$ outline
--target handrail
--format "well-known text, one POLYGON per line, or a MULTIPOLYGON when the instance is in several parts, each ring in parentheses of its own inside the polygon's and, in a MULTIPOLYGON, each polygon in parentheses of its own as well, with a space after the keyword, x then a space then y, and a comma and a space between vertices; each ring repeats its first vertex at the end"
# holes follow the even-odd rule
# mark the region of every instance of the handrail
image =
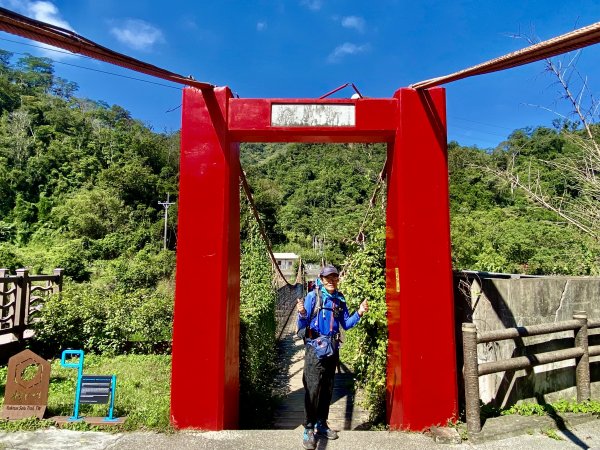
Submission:
POLYGON ((580 324, 578 320, 571 320, 557 323, 540 324, 536 325, 511 328, 500 330, 487 331, 478 333, 477 343, 484 343, 518 338, 521 337, 533 336, 557 332, 572 330, 579 328, 580 324))
POLYGON ((32 295, 36 293, 58 293, 62 291, 63 269, 54 269, 53 275, 30 275, 28 269, 18 269, 15 275, 10 275, 7 269, 0 269, 0 335, 9 334, 14 334, 17 339, 24 339, 24 333, 36 319, 32 317, 42 306, 46 296, 32 295), (46 283, 41 286, 33 283, 46 283), (13 285, 9 290, 8 285, 13 285))
POLYGON ((586 311, 574 312, 573 320, 559 322, 517 327, 500 330, 478 332, 475 323, 462 323, 463 341, 465 396, 467 429, 468 433, 477 433, 481 431, 479 376, 510 370, 517 370, 560 361, 576 359, 576 377, 577 401, 589 400, 591 394, 589 356, 600 356, 600 345, 588 346, 588 329, 600 328, 600 320, 588 320, 586 311), (477 344, 559 332, 574 330, 574 348, 542 353, 534 353, 502 360, 482 363, 478 363, 477 344))

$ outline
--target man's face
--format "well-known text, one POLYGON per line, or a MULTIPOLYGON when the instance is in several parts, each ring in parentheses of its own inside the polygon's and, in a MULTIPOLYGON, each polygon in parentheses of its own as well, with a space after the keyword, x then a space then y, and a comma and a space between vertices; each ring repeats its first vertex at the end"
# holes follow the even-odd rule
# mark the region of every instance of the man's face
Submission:
POLYGON ((339 275, 335 274, 334 274, 329 275, 324 277, 321 277, 321 280, 327 292, 332 293, 336 290, 339 282, 339 275))

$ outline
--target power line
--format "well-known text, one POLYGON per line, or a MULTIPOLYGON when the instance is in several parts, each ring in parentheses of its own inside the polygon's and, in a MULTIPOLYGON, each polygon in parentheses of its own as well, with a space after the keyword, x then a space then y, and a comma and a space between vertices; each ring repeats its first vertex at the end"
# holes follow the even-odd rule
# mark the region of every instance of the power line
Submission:
POLYGON ((81 55, 77 54, 67 51, 60 50, 55 48, 32 44, 25 42, 4 38, 0 38, 0 40, 13 43, 27 46, 36 48, 50 51, 76 57, 90 59, 94 59, 85 55, 81 55))
POLYGON ((83 55, 169 81, 194 87, 205 90, 213 89, 214 85, 204 82, 197 81, 192 77, 186 77, 106 48, 70 30, 29 18, 4 8, 0 8, 0 30, 16 35, 54 46, 74 53, 83 55))
POLYGON ((493 132, 482 130, 477 130, 450 123, 449 125, 448 123, 448 129, 459 129, 467 131, 486 135, 498 137, 502 138, 506 138, 506 134, 495 133, 493 132))
MULTIPOLYGON (((125 75, 119 74, 113 72, 101 70, 69 63, 52 59, 52 58, 47 57, 45 58, 56 64, 60 64, 82 69, 110 75, 123 78, 146 83, 160 86, 178 90, 182 90, 182 88, 153 81, 147 80, 142 79, 125 75)), ((27 53, 15 52, 10 52, 18 55, 27 55, 27 53)))
MULTIPOLYGON (((142 82, 175 89, 182 90, 179 87, 133 77, 112 72, 64 62, 48 57, 44 57, 56 64, 60 64, 87 70, 119 77, 142 82)), ((0 40, 17 44, 24 45, 40 49, 47 50, 71 56, 93 60, 93 58, 83 55, 81 55, 70 52, 28 43, 4 38, 0 38, 0 40)), ((27 53, 17 52, 11 51, 10 53, 21 55, 27 55, 27 53)))
POLYGON ((463 118, 455 116, 448 116, 449 119, 466 121, 469 122, 490 127, 507 130, 513 131, 513 129, 508 127, 499 126, 499 125, 490 124, 479 121, 463 118))

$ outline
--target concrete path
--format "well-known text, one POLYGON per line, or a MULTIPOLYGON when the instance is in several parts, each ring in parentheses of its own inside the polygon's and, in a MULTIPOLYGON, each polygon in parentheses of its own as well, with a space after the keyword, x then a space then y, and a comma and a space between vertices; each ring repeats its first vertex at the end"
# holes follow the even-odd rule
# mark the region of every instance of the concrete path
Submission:
MULTIPOLYGON (((218 450, 259 449, 271 450, 276 449, 302 449, 300 428, 293 430, 263 430, 207 432, 180 432, 169 434, 162 434, 142 432, 112 434, 100 432, 79 432, 52 428, 33 432, 0 433, 0 450, 69 450, 73 449, 94 450, 140 450, 144 449, 169 450, 214 449, 218 450)), ((600 420, 596 418, 590 421, 571 427, 570 431, 551 433, 546 429, 540 431, 532 421, 532 428, 524 435, 502 439, 499 435, 496 440, 480 443, 465 440, 460 444, 437 444, 429 435, 418 433, 374 431, 342 431, 338 440, 334 441, 319 440, 317 449, 344 450, 348 449, 373 450, 400 449, 423 449, 430 450, 471 449, 492 450, 501 449, 520 450, 589 449, 600 449, 600 420)), ((506 421, 503 425, 511 427, 506 421)))

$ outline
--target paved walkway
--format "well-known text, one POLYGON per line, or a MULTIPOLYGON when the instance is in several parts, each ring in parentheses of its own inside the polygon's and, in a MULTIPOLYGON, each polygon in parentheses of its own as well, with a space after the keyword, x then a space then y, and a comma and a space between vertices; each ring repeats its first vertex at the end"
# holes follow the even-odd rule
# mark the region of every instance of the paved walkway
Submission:
MULTIPOLYGON (((300 428, 293 430, 267 430, 204 432, 180 432, 169 434, 162 434, 142 432, 112 434, 99 432, 79 432, 66 430, 50 429, 31 432, 0 433, 0 448, 4 450, 115 450, 187 450, 202 449, 233 450, 246 449, 285 450, 302 449, 300 428)), ((374 431, 343 431, 337 441, 319 441, 317 449, 343 450, 350 449, 370 450, 407 449, 440 450, 461 449, 499 450, 503 449, 518 450, 593 449, 600 450, 600 420, 596 419, 571 427, 570 431, 550 433, 547 428, 539 429, 534 422, 530 430, 520 436, 498 439, 477 444, 471 441, 465 441, 460 444, 437 444, 429 435, 418 433, 374 431)))
MULTIPOLYGON (((279 346, 280 367, 278 383, 278 394, 284 399, 275 413, 274 428, 288 430, 297 428, 304 420, 304 390, 302 382, 304 347, 303 341, 295 334, 296 322, 296 314, 291 314, 290 319, 284 328, 279 346)), ((338 430, 352 430, 368 428, 368 412, 360 406, 360 397, 356 397, 354 393, 354 381, 353 374, 342 364, 340 373, 336 373, 329 422, 331 427, 338 430)))

